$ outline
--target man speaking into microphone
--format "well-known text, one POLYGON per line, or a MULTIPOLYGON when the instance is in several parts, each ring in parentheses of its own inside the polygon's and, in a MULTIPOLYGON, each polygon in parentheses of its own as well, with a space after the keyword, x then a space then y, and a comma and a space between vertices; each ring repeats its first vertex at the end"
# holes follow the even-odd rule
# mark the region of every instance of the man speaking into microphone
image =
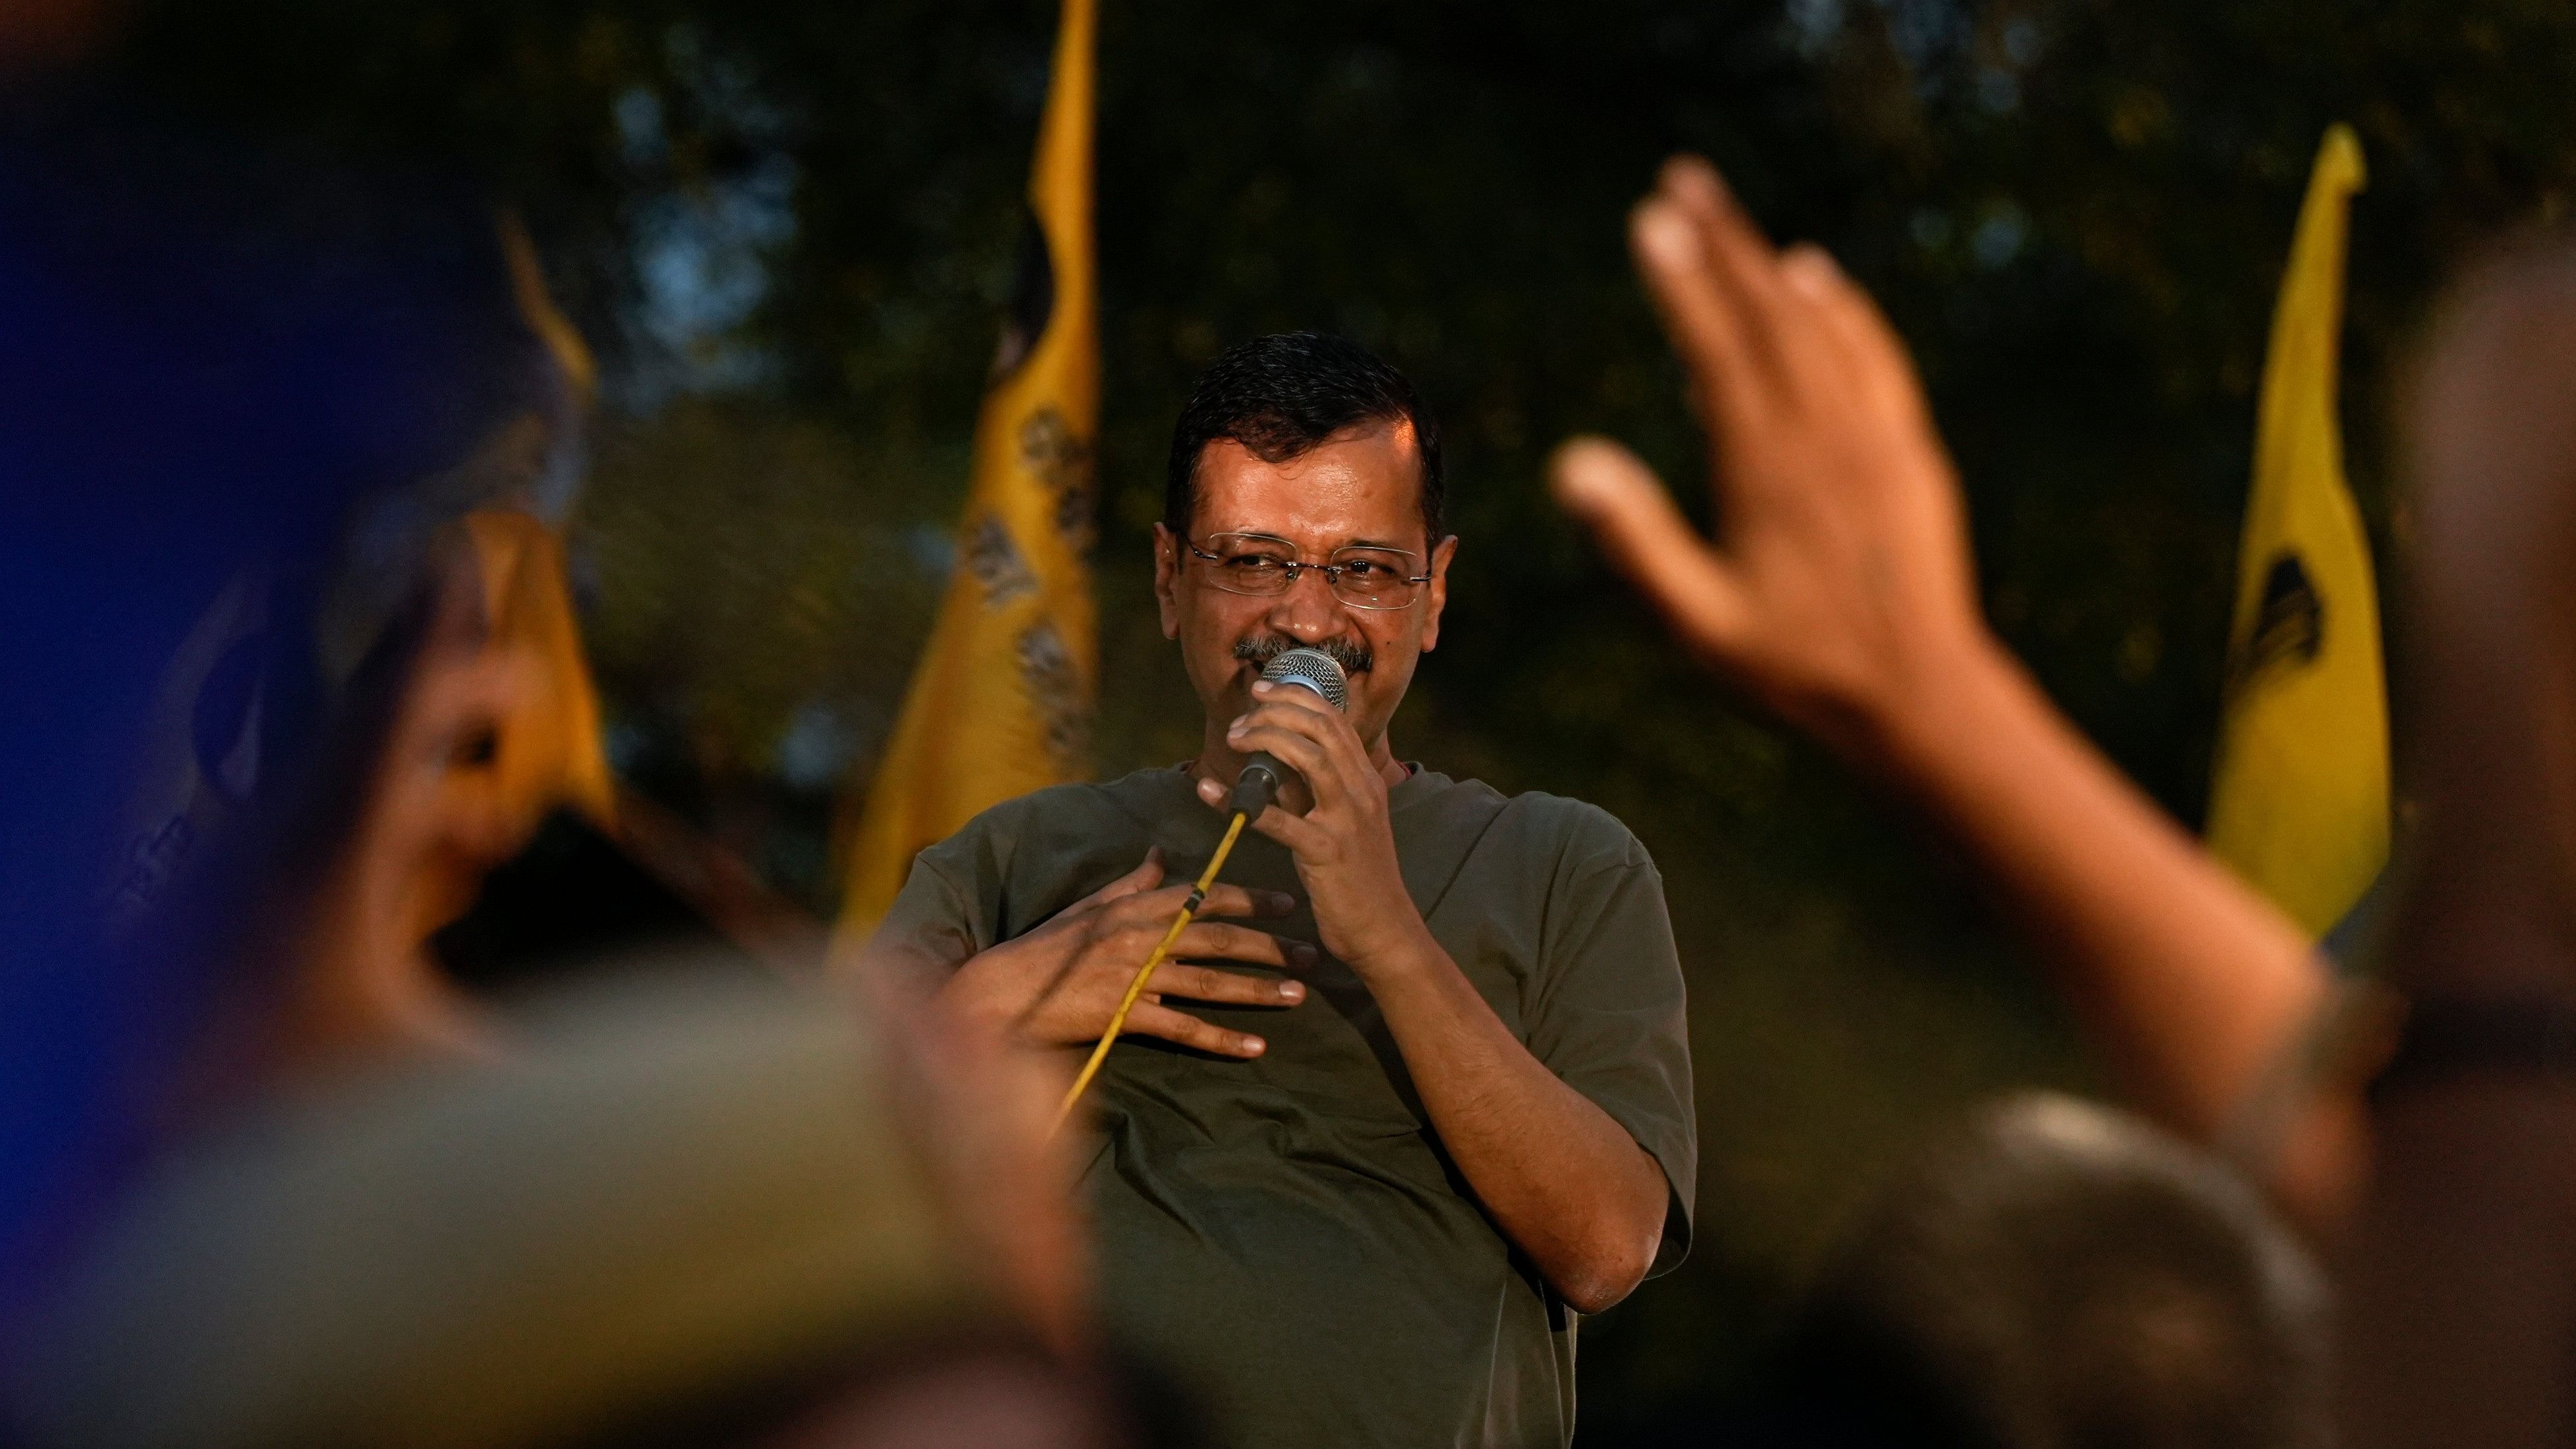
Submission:
POLYGON ((1446 534, 1438 428, 1402 376, 1353 342, 1292 333, 1237 346, 1205 373, 1177 423, 1156 550, 1156 597, 1206 718, 1197 759, 1103 784, 1053 787, 995 807, 923 854, 868 953, 880 968, 926 971, 956 1011, 1041 1047, 1092 1045, 1218 844, 1246 761, 1271 756, 1282 781, 1128 1020, 1074 1128, 1099 1134, 1083 1153, 1104 1314, 1121 1341, 1180 1377, 1230 1446, 1564 1446, 1573 1429, 1575 1327, 1685 1251, 1696 1151, 1681 979, 1657 871, 1634 836, 1599 808, 1539 793, 1513 797, 1397 760, 1387 730, 1420 658, 1437 644, 1457 538, 1446 534), (1347 712, 1313 689, 1261 679, 1265 664, 1301 646, 1328 654, 1347 678, 1347 712))

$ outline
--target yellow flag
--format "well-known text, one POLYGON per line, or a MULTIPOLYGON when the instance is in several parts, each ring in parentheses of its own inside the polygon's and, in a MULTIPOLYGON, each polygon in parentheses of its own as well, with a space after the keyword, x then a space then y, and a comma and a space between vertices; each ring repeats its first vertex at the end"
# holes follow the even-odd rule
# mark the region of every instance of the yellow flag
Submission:
MULTIPOLYGON (((569 587, 563 543, 546 521, 516 506, 474 509, 464 516, 464 531, 478 571, 492 646, 519 656, 530 674, 493 731, 488 759, 472 772, 451 771, 451 787, 488 791, 497 818, 523 840, 558 806, 571 806, 604 831, 615 828, 616 788, 603 746, 601 705, 584 650, 569 587)), ((596 382, 596 366, 588 347, 548 293, 534 246, 516 214, 504 211, 496 217, 496 234, 521 319, 544 345, 579 404, 586 406, 596 382)), ((424 936, 466 912, 480 888, 485 862, 448 857, 418 903, 424 936)), ((512 450, 542 423, 530 416, 511 423, 488 446, 512 450)))
POLYGON ((2390 805, 2387 720, 2380 628, 2367 536, 2344 477, 2335 400, 2349 202, 2366 175, 2360 148, 2350 129, 2336 124, 2324 139, 2302 210, 2274 318, 2260 399, 2254 477, 2242 539, 2224 710, 2207 829, 2211 851, 2317 936, 2354 907, 2387 858, 2390 805))
POLYGON ((533 663, 533 677, 500 723, 491 763, 499 788, 514 813, 534 821, 558 805, 571 805, 604 826, 614 818, 613 785, 602 744, 601 706, 583 651, 567 582, 563 546, 546 523, 525 512, 496 509, 471 512, 465 519, 480 569, 494 645, 520 652, 533 663))
MULTIPOLYGON (((604 828, 613 823, 615 790, 602 742, 602 710, 583 648, 569 587, 564 546, 554 529, 533 514, 512 508, 486 508, 469 513, 464 521, 482 581, 487 618, 495 646, 519 652, 530 661, 536 675, 499 727, 491 763, 495 784, 513 816, 534 824, 558 805, 571 805, 604 828)), ((499 241, 521 319, 542 342, 581 402, 586 405, 595 385, 596 363, 579 333, 557 308, 547 290, 532 242, 515 214, 504 212, 496 219, 499 241)))
MULTIPOLYGON (((508 834, 524 840, 558 806, 571 806, 604 830, 613 828, 616 814, 614 782, 603 750, 601 705, 584 654, 567 584, 562 543, 542 520, 511 508, 470 511, 463 521, 478 570, 493 646, 519 655, 529 673, 492 733, 489 758, 477 769, 451 771, 451 787, 486 792, 496 820, 506 822, 508 834)), ((487 861, 445 857, 417 902, 417 931, 423 937, 461 916, 475 900, 487 861)))
POLYGON ((1085 560, 1092 523, 1091 459, 1099 408, 1098 347, 1092 244, 1093 0, 1064 0, 1049 95, 1039 131, 1029 197, 1035 225, 976 435, 969 495, 958 539, 957 568, 853 833, 837 944, 860 944, 888 910, 920 848, 946 837, 983 809, 1031 790, 1088 775, 1088 725, 1097 669, 1095 612, 1085 560))

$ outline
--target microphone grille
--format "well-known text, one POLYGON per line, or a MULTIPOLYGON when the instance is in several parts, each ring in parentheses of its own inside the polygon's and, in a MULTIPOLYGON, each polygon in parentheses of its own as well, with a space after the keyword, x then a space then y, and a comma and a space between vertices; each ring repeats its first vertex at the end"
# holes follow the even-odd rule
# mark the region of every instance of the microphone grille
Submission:
POLYGON ((1302 647, 1283 651, 1262 668, 1261 678, 1277 683, 1294 683, 1312 690, 1339 711, 1346 711, 1348 702, 1347 678, 1343 669, 1331 655, 1315 648, 1302 647))

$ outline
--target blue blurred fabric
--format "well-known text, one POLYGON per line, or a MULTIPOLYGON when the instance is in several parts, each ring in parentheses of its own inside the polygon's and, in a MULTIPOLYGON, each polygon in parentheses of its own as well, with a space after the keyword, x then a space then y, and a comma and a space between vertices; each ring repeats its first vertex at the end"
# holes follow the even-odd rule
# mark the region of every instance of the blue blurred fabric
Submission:
POLYGON ((149 763, 186 749, 244 822, 281 808, 312 764, 335 704, 325 642, 381 621, 323 617, 324 600, 401 593, 438 521, 476 500, 436 481, 546 385, 532 340, 517 321, 487 210, 458 188, 368 183, 155 122, 94 93, 59 92, 0 111, 0 1304, 7 1304, 147 1137, 160 1077, 233 982, 154 910, 178 880, 257 832, 211 841, 141 793, 149 763), (188 690, 171 693, 173 662, 211 631, 221 655, 188 690))

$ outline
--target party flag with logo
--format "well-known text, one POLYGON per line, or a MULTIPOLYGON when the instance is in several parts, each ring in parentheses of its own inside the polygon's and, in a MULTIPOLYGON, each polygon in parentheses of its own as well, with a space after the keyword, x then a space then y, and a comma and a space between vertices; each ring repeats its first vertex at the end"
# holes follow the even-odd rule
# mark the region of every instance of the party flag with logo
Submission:
POLYGON ((2359 145, 2349 129, 2337 124, 2324 138, 2300 216, 2274 318, 2260 396, 2254 478, 2243 531, 2224 706, 2207 827, 2211 851, 2316 936, 2354 907, 2385 864, 2389 846, 2390 770, 2381 634, 2367 534, 2344 477, 2336 403, 2349 202, 2366 175, 2359 145))
POLYGON ((860 944, 888 910, 918 852, 1002 800, 1088 774, 1088 725, 1096 673, 1096 624, 1086 559, 1093 522, 1091 458, 1100 404, 1092 234, 1094 0, 1065 0, 1028 196, 1031 214, 1012 305, 977 429, 967 503, 957 539, 957 567, 851 836, 838 942, 860 944))

